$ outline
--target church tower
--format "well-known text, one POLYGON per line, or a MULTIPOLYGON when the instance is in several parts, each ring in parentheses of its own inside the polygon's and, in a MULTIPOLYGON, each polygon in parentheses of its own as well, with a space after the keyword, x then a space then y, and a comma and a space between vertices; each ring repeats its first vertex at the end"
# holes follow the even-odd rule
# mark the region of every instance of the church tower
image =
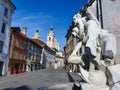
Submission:
POLYGON ((38 29, 37 27, 35 34, 33 38, 36 39, 40 39, 40 34, 38 29))
POLYGON ((52 25, 50 28, 50 30, 47 37, 47 45, 51 48, 55 48, 54 45, 55 41, 55 37, 52 25))

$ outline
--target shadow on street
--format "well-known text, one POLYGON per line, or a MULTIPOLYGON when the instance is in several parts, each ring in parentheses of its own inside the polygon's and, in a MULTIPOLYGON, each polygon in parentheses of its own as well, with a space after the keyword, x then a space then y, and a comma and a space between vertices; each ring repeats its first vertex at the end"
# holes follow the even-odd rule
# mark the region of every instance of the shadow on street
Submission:
POLYGON ((7 88, 2 90, 34 90, 27 86, 19 86, 21 87, 13 88, 7 88))

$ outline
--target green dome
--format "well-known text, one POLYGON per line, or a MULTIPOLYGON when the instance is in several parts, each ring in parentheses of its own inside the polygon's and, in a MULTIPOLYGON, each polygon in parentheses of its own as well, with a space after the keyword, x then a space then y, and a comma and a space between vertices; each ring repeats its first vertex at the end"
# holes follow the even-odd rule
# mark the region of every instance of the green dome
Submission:
POLYGON ((53 27, 51 25, 50 30, 51 31, 53 31, 53 27))
POLYGON ((54 36, 54 34, 53 27, 51 25, 50 30, 48 35, 50 36, 54 36))
POLYGON ((56 40, 55 45, 55 46, 59 46, 59 44, 56 40))
POLYGON ((33 38, 40 39, 40 35, 39 30, 37 27, 36 30, 35 34, 33 38))

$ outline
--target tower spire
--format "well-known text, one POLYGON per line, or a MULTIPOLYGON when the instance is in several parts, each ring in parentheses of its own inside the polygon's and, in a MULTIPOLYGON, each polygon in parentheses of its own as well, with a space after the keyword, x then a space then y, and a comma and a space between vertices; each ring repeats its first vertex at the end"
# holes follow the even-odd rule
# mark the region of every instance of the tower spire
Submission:
POLYGON ((52 25, 50 26, 50 30, 48 34, 48 35, 52 36, 53 35, 54 37, 54 33, 52 25))
POLYGON ((36 39, 40 39, 40 35, 38 27, 37 26, 35 34, 33 38, 36 39))
POLYGON ((51 24, 50 29, 50 31, 53 31, 53 28, 51 24))
POLYGON ((50 48, 54 48, 55 38, 55 37, 52 25, 51 24, 50 28, 47 38, 47 44, 50 48))

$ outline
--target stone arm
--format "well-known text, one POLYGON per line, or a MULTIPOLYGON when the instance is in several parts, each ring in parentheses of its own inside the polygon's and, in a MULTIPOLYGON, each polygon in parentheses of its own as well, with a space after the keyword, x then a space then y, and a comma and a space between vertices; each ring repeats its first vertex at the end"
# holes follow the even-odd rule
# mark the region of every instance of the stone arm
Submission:
POLYGON ((71 55, 76 55, 78 51, 79 51, 82 46, 82 42, 78 42, 80 43, 77 43, 71 55))

